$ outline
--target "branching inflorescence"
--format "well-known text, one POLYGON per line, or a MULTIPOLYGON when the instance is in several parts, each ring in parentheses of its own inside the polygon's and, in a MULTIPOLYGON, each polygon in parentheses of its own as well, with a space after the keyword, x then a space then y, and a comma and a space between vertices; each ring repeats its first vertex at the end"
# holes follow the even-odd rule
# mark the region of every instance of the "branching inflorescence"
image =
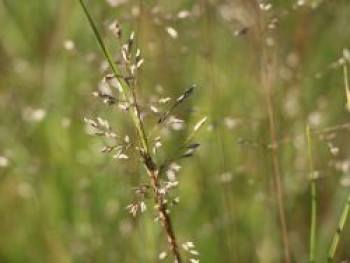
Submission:
MULTIPOLYGON (((170 252, 177 263, 181 262, 180 247, 191 256, 190 262, 199 262, 199 254, 195 249, 193 242, 187 241, 180 246, 174 231, 173 225, 169 214, 171 206, 179 202, 179 196, 170 200, 170 191, 177 187, 178 183, 175 176, 163 176, 167 173, 179 170, 179 166, 175 161, 182 158, 191 157, 200 144, 192 142, 194 135, 206 121, 206 117, 200 120, 194 127, 191 134, 185 139, 176 156, 158 164, 154 158, 162 144, 162 137, 158 131, 164 126, 184 124, 182 120, 173 117, 173 110, 193 94, 194 86, 184 91, 184 93, 171 103, 171 98, 160 98, 155 103, 141 104, 137 96, 138 72, 144 61, 141 55, 140 49, 135 48, 133 31, 124 45, 121 25, 115 21, 110 27, 120 46, 120 58, 116 61, 107 48, 97 28, 84 3, 80 0, 81 5, 89 21, 91 27, 109 65, 109 71, 102 81, 111 89, 107 90, 100 89, 92 93, 99 98, 108 105, 117 106, 120 110, 129 114, 136 132, 136 142, 131 142, 129 135, 121 136, 112 129, 108 121, 99 117, 95 120, 87 118, 83 119, 94 134, 112 139, 113 144, 104 146, 101 152, 112 153, 115 159, 129 159, 128 153, 133 152, 138 154, 148 176, 148 181, 134 188, 138 201, 127 206, 127 210, 134 216, 146 210, 146 205, 144 201, 147 197, 152 196, 154 201, 156 212, 156 221, 160 222, 166 234, 170 252), (152 131, 148 131, 143 118, 147 115, 146 108, 153 114, 158 114, 152 131), (165 105, 170 104, 167 110, 160 111, 157 105, 165 105)), ((159 253, 159 258, 163 259, 168 256, 168 252, 159 253)))

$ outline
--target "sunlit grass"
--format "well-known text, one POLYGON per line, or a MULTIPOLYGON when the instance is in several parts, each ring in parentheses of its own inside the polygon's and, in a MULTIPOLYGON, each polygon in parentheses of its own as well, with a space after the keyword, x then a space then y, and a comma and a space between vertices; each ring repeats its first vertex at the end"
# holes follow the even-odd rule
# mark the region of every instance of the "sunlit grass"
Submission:
MULTIPOLYGON (((285 192, 284 202, 292 262, 304 262, 312 258, 315 262, 348 260, 350 239, 348 234, 349 149, 349 114, 344 106, 348 102, 344 71, 349 62, 349 29, 350 5, 348 1, 321 1, 317 8, 306 6, 293 7, 294 1, 271 1, 272 8, 264 12, 253 7, 253 1, 230 1, 226 2, 156 1, 86 1, 107 47, 118 51, 118 46, 106 31, 114 19, 120 20, 127 35, 134 29, 138 36, 135 40, 145 59, 144 69, 140 73, 140 90, 143 98, 152 100, 155 94, 165 97, 176 97, 193 84, 197 84, 192 97, 184 107, 174 109, 176 116, 186 120, 188 127, 175 133, 164 146, 167 152, 175 153, 179 145, 191 132, 195 124, 204 116, 209 116, 196 138, 201 144, 196 156, 182 161, 179 189, 180 203, 173 213, 174 226, 181 240, 195 241, 203 262, 283 262, 283 251, 273 188, 271 149, 267 108, 260 78, 261 47, 267 40, 259 37, 256 21, 257 11, 267 24, 276 16, 282 18, 268 33, 268 51, 272 57, 267 63, 273 88, 273 104, 280 170, 285 192), (309 217, 315 213, 310 197, 310 170, 317 174, 317 226, 309 217), (309 169, 308 144, 305 135, 305 123, 310 125, 313 167, 309 169)), ((133 134, 132 121, 101 105, 90 95, 100 83, 105 65, 104 59, 93 38, 91 30, 77 1, 30 0, 25 3, 19 0, 5 0, 0 3, 1 40, 0 45, 0 211, 0 262, 153 262, 167 246, 161 228, 153 222, 151 211, 134 220, 125 209, 133 197, 133 188, 141 182, 143 168, 133 163, 121 163, 100 153, 101 140, 85 134, 83 117, 110 119, 111 125, 126 134, 133 134)))

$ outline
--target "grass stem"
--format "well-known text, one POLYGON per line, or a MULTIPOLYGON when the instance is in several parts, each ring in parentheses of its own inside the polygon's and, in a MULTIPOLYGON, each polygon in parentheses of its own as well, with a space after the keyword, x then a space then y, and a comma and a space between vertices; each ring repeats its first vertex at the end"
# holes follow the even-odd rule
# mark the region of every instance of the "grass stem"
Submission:
POLYGON ((278 157, 279 155, 279 149, 277 134, 276 134, 274 106, 273 82, 271 80, 269 69, 270 68, 269 61, 269 52, 267 49, 265 42, 265 37, 266 33, 264 27, 265 29, 264 17, 262 16, 260 8, 257 5, 257 13, 259 24, 258 23, 259 28, 258 28, 260 37, 261 53, 261 62, 260 66, 261 76, 261 83, 266 93, 265 97, 267 106, 269 125, 270 140, 271 146, 272 156, 273 176, 274 188, 278 212, 283 246, 284 256, 284 263, 290 263, 291 259, 288 236, 287 224, 285 208, 284 193, 283 184, 278 157))
MULTIPOLYGON (((148 144, 146 131, 145 131, 139 108, 137 103, 136 94, 133 88, 130 89, 124 78, 118 78, 122 87, 122 94, 125 100, 131 102, 132 107, 130 112, 140 143, 140 153, 144 163, 145 168, 150 180, 151 188, 152 186, 154 200, 158 214, 159 219, 167 236, 169 246, 174 256, 176 263, 180 263, 182 262, 179 249, 166 203, 163 196, 160 191, 160 184, 158 178, 159 170, 151 155, 148 144)), ((88 20, 96 38, 108 62, 111 69, 116 76, 120 76, 120 71, 114 62, 88 10, 83 0, 79 0, 80 3, 88 20)))
POLYGON ((317 210, 317 199, 316 184, 315 180, 316 180, 314 173, 313 159, 312 152, 312 147, 311 134, 309 125, 307 125, 306 130, 307 144, 308 154, 309 170, 310 176, 311 204, 311 216, 310 227, 309 248, 309 262, 311 263, 315 262, 315 241, 317 217, 316 218, 317 210))
POLYGON ((338 227, 334 236, 329 250, 328 257, 328 262, 333 262, 336 250, 338 246, 340 240, 340 236, 343 231, 349 212, 350 208, 350 193, 347 198, 347 201, 343 209, 339 222, 338 227))

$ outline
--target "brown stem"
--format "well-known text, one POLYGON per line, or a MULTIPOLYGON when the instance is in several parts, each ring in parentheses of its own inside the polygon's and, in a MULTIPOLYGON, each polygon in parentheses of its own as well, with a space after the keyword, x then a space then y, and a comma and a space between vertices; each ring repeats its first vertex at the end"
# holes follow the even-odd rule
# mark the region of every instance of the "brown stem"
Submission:
POLYGON ((260 38, 261 52, 261 79, 262 85, 266 94, 266 101, 268 113, 269 124, 270 140, 272 148, 272 160, 273 164, 274 178, 273 177, 275 195, 277 204, 283 245, 284 255, 284 263, 291 263, 291 256, 290 252, 288 234, 285 208, 284 199, 284 193, 283 184, 278 157, 279 152, 278 145, 278 140, 276 131, 274 114, 273 97, 273 85, 270 74, 269 69, 269 60, 268 51, 266 47, 265 40, 267 35, 265 31, 266 24, 262 16, 261 16, 259 8, 255 4, 258 20, 258 30, 260 38))
POLYGON ((159 192, 160 187, 158 179, 158 169, 151 156, 147 155, 148 156, 143 156, 146 169, 151 181, 151 185, 153 190, 154 198, 158 212, 159 219, 167 235, 167 240, 171 250, 175 258, 176 263, 182 263, 181 257, 172 224, 171 220, 169 216, 167 206, 164 200, 164 196, 159 192))
POLYGON ((278 159, 278 149, 277 138, 274 125, 274 121, 273 100, 271 89, 269 87, 267 98, 268 109, 269 121, 270 133, 272 148, 272 154, 274 174, 274 180, 275 190, 278 208, 279 216, 281 227, 283 244, 284 252, 284 258, 286 263, 290 263, 291 259, 289 247, 288 233, 285 213, 284 198, 283 184, 280 172, 280 167, 278 159))
POLYGON ((175 258, 175 263, 181 263, 181 258, 178 246, 172 225, 171 220, 168 214, 167 204, 164 201, 164 196, 160 192, 160 185, 158 179, 159 170, 157 166, 153 160, 149 152, 149 147, 147 141, 148 137, 144 128, 144 124, 141 117, 141 113, 138 102, 137 97, 135 90, 136 84, 136 77, 131 84, 130 87, 134 105, 134 117, 135 125, 137 129, 142 148, 141 155, 143 158, 146 170, 149 177, 151 181, 151 185, 153 190, 155 204, 158 211, 158 215, 162 225, 167 235, 167 239, 171 250, 175 258))

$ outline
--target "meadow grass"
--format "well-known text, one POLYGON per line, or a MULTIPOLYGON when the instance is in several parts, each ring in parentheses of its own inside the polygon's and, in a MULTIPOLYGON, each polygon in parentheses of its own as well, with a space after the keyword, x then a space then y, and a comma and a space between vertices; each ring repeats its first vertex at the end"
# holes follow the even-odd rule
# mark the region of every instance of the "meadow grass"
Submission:
POLYGON ((89 136, 91 129, 83 121, 84 117, 104 125, 103 133, 113 137, 113 130, 124 145, 127 139, 151 154, 155 164, 171 164, 167 157, 178 156, 184 144, 201 143, 192 158, 180 158, 163 176, 177 177, 179 184, 169 199, 171 222, 184 263, 192 259, 202 262, 342 262, 350 259, 349 244, 349 120, 346 69, 350 60, 348 20, 350 13, 350 1, 266 1, 259 6, 256 1, 154 1, 129 0, 125 1, 84 1, 94 22, 89 25, 78 1, 31 0, 24 3, 18 0, 2 0, 0 4, 0 21, 2 25, 0 47, 0 109, 2 113, 0 124, 0 262, 154 262, 165 256, 164 262, 173 262, 174 257, 163 226, 154 220, 158 214, 153 198, 142 199, 146 193, 154 197, 154 192, 145 191, 152 177, 147 177, 147 158, 136 151, 108 154, 113 138, 89 136), (122 45, 128 42, 132 31, 135 31, 134 48, 140 48, 144 63, 138 73, 137 98, 140 108, 148 110, 144 118, 146 137, 140 123, 140 113, 126 100, 134 95, 126 89, 126 98, 118 97, 121 108, 131 106, 131 112, 120 113, 120 108, 109 105, 114 99, 104 96, 107 104, 101 103, 99 90, 107 85, 102 80, 108 72, 123 76, 127 71, 119 69, 122 45), (162 117, 175 122, 171 126, 161 125, 165 138, 153 156, 153 145, 159 145, 157 123, 162 117), (124 36, 122 42, 108 29, 115 19, 119 20, 124 36), (168 114, 173 102, 191 88, 196 83, 192 95, 168 114), (147 209, 134 218, 132 212, 143 207, 142 200, 147 209), (206 122, 192 137, 195 126, 202 120, 206 122), (191 257, 189 250, 201 253, 198 257, 191 257), (96 44, 94 35, 98 37, 103 53, 96 44), (159 98, 172 100, 160 105, 159 98), (98 25, 92 35, 91 24, 98 25))

